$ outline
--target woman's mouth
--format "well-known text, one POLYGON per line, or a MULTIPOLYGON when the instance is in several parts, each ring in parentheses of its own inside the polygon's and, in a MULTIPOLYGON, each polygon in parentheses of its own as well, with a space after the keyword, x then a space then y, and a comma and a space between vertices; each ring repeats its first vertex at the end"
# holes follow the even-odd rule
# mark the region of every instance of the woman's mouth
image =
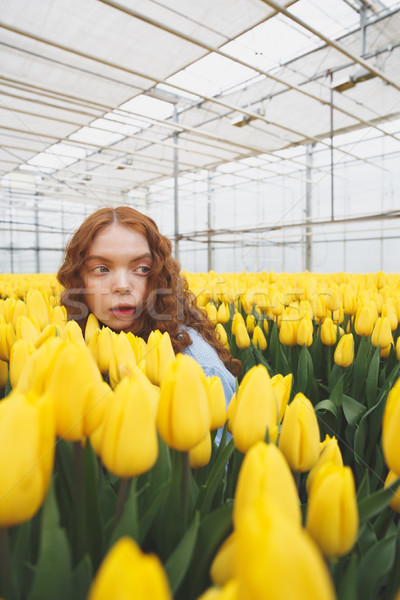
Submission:
POLYGON ((119 305, 121 306, 114 307, 110 309, 110 311, 114 316, 119 317, 132 317, 135 313, 135 307, 128 305, 119 305))

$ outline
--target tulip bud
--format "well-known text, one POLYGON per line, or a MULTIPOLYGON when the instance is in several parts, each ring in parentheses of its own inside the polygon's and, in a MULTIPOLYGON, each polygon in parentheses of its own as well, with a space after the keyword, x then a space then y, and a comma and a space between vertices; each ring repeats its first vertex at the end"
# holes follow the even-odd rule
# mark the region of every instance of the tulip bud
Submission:
POLYGON ((16 337, 14 329, 11 323, 0 323, 0 359, 4 361, 9 361, 11 349, 17 338, 16 337))
POLYGON ((175 355, 169 334, 166 332, 162 334, 159 330, 150 332, 147 344, 147 351, 145 359, 145 371, 147 376, 154 385, 159 385, 166 367, 175 359, 175 355))
POLYGON ((212 302, 208 302, 205 308, 206 310, 208 319, 215 325, 216 325, 218 321, 217 316, 217 310, 216 305, 212 302))
POLYGON ((55 433, 53 405, 50 399, 45 396, 38 396, 33 392, 22 394, 13 390, 0 404, 0 527, 9 527, 30 520, 39 509, 46 495, 51 476, 54 461, 55 433))
POLYGON ((388 395, 384 411, 382 423, 382 444, 385 461, 389 469, 396 473, 400 473, 400 387, 400 378, 398 378, 388 395))
POLYGON ((33 344, 22 339, 16 341, 11 350, 10 361, 10 381, 12 388, 15 388, 19 379, 20 375, 28 360, 33 354, 36 350, 33 344))
POLYGON ((227 334, 225 329, 221 323, 218 323, 215 328, 217 335, 217 337, 219 341, 224 347, 229 348, 229 346, 227 334))
POLYGON ((27 360, 17 380, 17 389, 22 393, 27 393, 34 390, 39 396, 44 393, 48 376, 52 369, 59 351, 65 346, 65 342, 59 337, 47 339, 38 349, 37 348, 27 360))
POLYGON ((38 325, 34 320, 34 317, 21 316, 17 318, 16 327, 16 335, 18 339, 22 339, 35 345, 40 335, 41 331, 38 325))
POLYGON ((254 330, 256 323, 256 322, 255 318, 253 314, 248 314, 246 317, 246 327, 249 334, 252 334, 254 330))
POLYGON ((17 321, 20 316, 28 316, 28 310, 27 306, 25 302, 19 299, 15 302, 14 309, 12 315, 11 323, 15 331, 17 321))
POLYGON ((112 402, 107 402, 104 417, 100 450, 101 459, 107 469, 119 477, 127 478, 137 476, 151 469, 157 460, 158 452, 158 447, 156 423, 156 413, 158 401, 158 391, 137 366, 129 374, 121 380, 115 388, 112 402))
POLYGON ((357 539, 359 521, 355 486, 352 472, 350 467, 339 467, 331 463, 327 463, 318 470, 311 487, 307 509, 306 527, 324 554, 329 557, 341 556, 349 552, 353 547, 357 539))
POLYGON ((394 343, 389 319, 386 317, 379 317, 376 322, 374 328, 372 332, 371 339, 372 344, 376 347, 380 346, 381 348, 385 348, 389 346, 394 343))
POLYGON ((211 456, 212 448, 211 435, 209 432, 198 444, 189 450, 189 459, 190 467, 194 469, 199 468, 205 466, 209 463, 211 456))
POLYGON ((386 317, 389 319, 391 328, 392 331, 396 330, 398 325, 398 319, 393 305, 391 301, 389 300, 384 304, 383 303, 382 308, 381 315, 382 317, 386 317))
POLYGON ((226 405, 224 389, 220 378, 216 376, 206 377, 206 379, 208 390, 208 395, 210 415, 210 431, 214 430, 224 426, 226 419, 226 405))
POLYGON ((316 320, 321 320, 326 317, 327 311, 326 305, 322 294, 314 294, 311 298, 311 304, 313 315, 316 320))
POLYGON ((59 325, 60 329, 63 329, 67 322, 68 321, 65 307, 57 305, 52 308, 50 322, 59 325))
POLYGON ((71 441, 79 441, 90 434, 98 427, 104 412, 104 404, 103 399, 109 387, 102 379, 100 374, 88 349, 84 346, 70 342, 62 346, 57 354, 45 386, 46 391, 52 396, 54 400, 56 423, 56 431, 59 436, 71 441))
POLYGON ((279 439, 279 447, 285 456, 292 470, 302 472, 310 470, 318 460, 320 440, 320 433, 317 418, 312 404, 302 393, 298 393, 290 404, 286 408, 279 439))
POLYGON ((107 554, 100 567, 90 588, 87 600, 125 599, 132 598, 136 600, 172 600, 172 596, 167 578, 161 562, 156 555, 144 554, 134 540, 129 537, 123 537, 118 540, 107 554))
POLYGON ((286 317, 284 319, 282 316, 279 333, 279 341, 284 345, 291 346, 295 346, 297 342, 297 321, 291 320, 286 317))
POLYGON ((303 317, 300 321, 297 328, 297 336, 296 340, 298 345, 303 346, 309 347, 312 343, 313 339, 313 325, 311 319, 307 317, 303 317))
POLYGON ((344 297, 344 306, 343 306, 345 314, 346 314, 351 316, 355 314, 357 310, 357 302, 355 294, 354 294, 350 292, 345 292, 344 297))
POLYGON ((223 324, 227 323, 229 321, 230 317, 230 312, 228 303, 224 302, 223 301, 218 308, 217 315, 217 319, 218 323, 223 324))
POLYGON ((113 351, 109 367, 109 378, 111 387, 115 387, 119 381, 128 374, 133 367, 136 366, 136 358, 126 333, 123 330, 118 333, 112 332, 111 337, 112 351, 113 351))
POLYGON ((237 346, 241 349, 245 349, 249 347, 250 343, 250 340, 248 332, 246 327, 243 323, 239 322, 236 327, 236 331, 235 336, 237 346))
POLYGON ((257 344, 262 352, 263 351, 267 348, 267 342, 264 334, 263 331, 260 326, 256 325, 254 329, 253 334, 252 340, 254 345, 257 347, 257 344))
POLYGON ((233 316, 232 322, 232 326, 231 330, 233 335, 236 335, 237 324, 242 323, 245 328, 245 325, 243 317, 241 313, 237 312, 235 312, 233 316))
POLYGON ((285 376, 279 373, 271 378, 271 382, 275 395, 277 401, 279 418, 279 423, 282 421, 285 411, 287 405, 290 398, 291 389, 293 376, 291 373, 285 376))
POLYGON ((367 337, 371 335, 374 325, 373 314, 370 306, 365 304, 357 310, 356 314, 354 327, 357 334, 358 335, 367 337))
POLYGON ((238 405, 236 392, 235 392, 232 397, 228 405, 226 417, 228 422, 228 430, 231 434, 232 433, 234 420, 235 419, 238 405))
POLYGON ((334 355, 334 362, 338 365, 343 367, 347 367, 351 365, 354 359, 354 341, 353 334, 344 334, 340 339, 335 350, 334 355))
POLYGON ((312 483, 318 471, 322 466, 328 462, 330 462, 339 467, 343 466, 343 461, 340 449, 338 443, 337 439, 334 437, 330 438, 327 434, 325 439, 320 445, 320 454, 318 460, 309 473, 307 478, 306 485, 307 492, 309 495, 312 483))
POLYGON ((232 433, 235 445, 240 451, 244 453, 258 441, 264 441, 268 430, 270 442, 275 442, 278 432, 278 409, 276 399, 268 372, 265 366, 259 365, 250 369, 243 378, 239 387, 237 395, 237 408, 232 427, 232 433))
POLYGON ((49 308, 43 296, 39 290, 33 290, 28 293, 26 302, 27 306, 28 317, 32 319, 32 316, 37 323, 41 332, 45 326, 49 324, 49 308))
POLYGON ((97 342, 95 354, 96 358, 96 362, 102 374, 106 375, 108 373, 113 355, 112 337, 112 333, 111 329, 107 327, 103 327, 100 331, 97 342))
MULTIPOLYGON (((400 483, 397 487, 396 491, 391 500, 388 505, 394 510, 399 513, 400 513, 400 483)), ((386 478, 384 485, 385 489, 387 487, 397 479, 399 478, 399 474, 398 476, 393 470, 390 470, 386 478)))
POLYGON ((324 318, 321 328, 321 340, 324 345, 331 346, 335 344, 337 340, 337 329, 330 317, 324 318))
POLYGON ((300 503, 295 482, 286 459, 280 450, 273 444, 267 444, 260 441, 251 447, 245 455, 239 474, 235 495, 233 521, 236 526, 241 513, 246 510, 260 496, 274 499, 290 519, 299 526, 301 526, 301 518, 300 503))
POLYGON ((242 513, 236 528, 237 537, 235 575, 238 582, 238 598, 248 598, 252 600, 264 600, 270 598, 305 600, 334 600, 335 596, 334 588, 326 565, 315 544, 307 533, 290 519, 275 500, 259 497, 247 510, 242 513))
POLYGON ((62 339, 76 343, 86 347, 86 346, 82 331, 78 323, 73 320, 69 320, 66 324, 63 329, 61 335, 62 339))
POLYGON ((180 451, 188 451, 199 443, 208 434, 210 425, 210 415, 208 399, 208 388, 206 378, 200 365, 191 357, 183 354, 178 354, 174 360, 165 369, 161 383, 159 407, 157 417, 157 424, 160 435, 168 446, 180 451))
POLYGON ((93 335, 100 327, 99 321, 93 313, 90 313, 87 319, 86 323, 84 336, 86 344, 88 344, 90 340, 93 335))
POLYGON ((236 532, 232 532, 220 547, 210 567, 210 576, 212 581, 215 585, 222 586, 230 580, 234 578, 234 570, 236 546, 236 532))

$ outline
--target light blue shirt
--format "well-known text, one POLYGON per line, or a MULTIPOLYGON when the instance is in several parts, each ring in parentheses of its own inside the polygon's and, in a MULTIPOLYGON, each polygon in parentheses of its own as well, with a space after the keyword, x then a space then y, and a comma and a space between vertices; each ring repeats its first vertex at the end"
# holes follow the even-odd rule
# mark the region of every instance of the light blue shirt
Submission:
POLYGON ((182 353, 190 356, 198 362, 207 376, 218 376, 221 380, 225 396, 226 405, 227 407, 235 391, 236 381, 235 377, 229 372, 215 350, 201 335, 201 334, 192 328, 184 327, 192 340, 192 344, 185 348, 182 353))

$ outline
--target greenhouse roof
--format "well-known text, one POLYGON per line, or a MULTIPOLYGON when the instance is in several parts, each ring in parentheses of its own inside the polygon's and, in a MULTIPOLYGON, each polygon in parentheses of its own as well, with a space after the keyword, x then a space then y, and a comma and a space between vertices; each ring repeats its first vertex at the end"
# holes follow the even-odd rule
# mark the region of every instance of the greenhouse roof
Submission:
MULTIPOLYGON (((389 122, 400 118, 400 2, 392 0, 299 0, 295 1, 255 0, 84 0, 32 0, 1 0, 0 45, 1 74, 0 79, 0 176, 8 187, 22 172, 39 176, 42 193, 79 200, 82 189, 89 184, 95 202, 121 202, 121 196, 159 184, 169 187, 177 177, 195 177, 204 170, 221 172, 220 184, 233 172, 244 180, 283 171, 282 158, 295 162, 292 148, 317 142, 329 148, 342 134, 362 128, 382 133, 398 142, 400 138, 389 122)), ((364 160, 354 151, 337 143, 336 148, 345 155, 364 160)))

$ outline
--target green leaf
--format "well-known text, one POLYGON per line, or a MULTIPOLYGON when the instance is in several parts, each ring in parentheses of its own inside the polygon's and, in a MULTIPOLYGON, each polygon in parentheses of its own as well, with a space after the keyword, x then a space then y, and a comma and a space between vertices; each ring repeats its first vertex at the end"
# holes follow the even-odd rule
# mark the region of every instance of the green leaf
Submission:
POLYGON ((222 506, 205 516, 202 520, 200 526, 197 543, 194 551, 192 563, 188 572, 186 580, 188 587, 188 591, 187 598, 197 598, 209 582, 209 571, 211 563, 217 551, 232 529, 232 519, 233 501, 231 499, 222 506))
POLYGON ((396 541, 396 534, 385 538, 373 546, 362 558, 359 564, 358 571, 358 597, 364 600, 376 600, 379 595, 378 593, 386 575, 391 571, 394 562, 396 541))
POLYGON ((338 597, 341 600, 357 600, 357 577, 358 557, 354 552, 350 557, 347 566, 344 571, 338 583, 338 597))
POLYGON ((152 496, 148 498, 147 506, 145 510, 141 512, 139 518, 139 522, 138 543, 141 544, 144 540, 146 536, 148 531, 151 526, 162 503, 169 487, 170 481, 165 481, 156 491, 155 489, 152 496))
POLYGON ((369 469, 366 469, 365 472, 364 476, 357 490, 357 499, 358 503, 363 499, 368 496, 370 492, 369 485, 369 469))
POLYGON ((378 392, 378 380, 380 361, 380 348, 378 347, 375 351, 369 366, 367 378, 366 383, 366 391, 367 403, 368 407, 372 407, 376 403, 378 392))
POLYGON ((138 521, 137 498, 137 478, 132 478, 130 485, 128 494, 124 504, 123 512, 119 520, 114 527, 108 547, 110 548, 119 538, 125 535, 130 536, 136 540, 138 539, 138 521))
POLYGON ((354 363, 353 368, 353 381, 351 391, 351 395, 354 399, 360 397, 362 388, 363 388, 367 373, 369 364, 369 358, 371 347, 370 339, 363 336, 360 341, 360 343, 354 363))
POLYGON ((303 346, 300 352, 297 371, 297 377, 296 386, 297 392, 301 392, 307 395, 311 380, 314 376, 314 370, 311 355, 307 347, 303 346))
POLYGON ((315 407, 315 412, 317 416, 321 432, 321 434, 325 434, 332 435, 337 431, 337 426, 339 417, 337 407, 328 399, 319 402, 315 407))
POLYGON ((73 596, 74 600, 85 600, 87 596, 93 577, 93 573, 92 564, 89 556, 85 555, 75 569, 72 575, 72 582, 71 587, 73 591, 73 596))
POLYGON ((351 425, 357 424, 366 410, 365 406, 347 395, 343 395, 342 402, 343 412, 347 422, 351 425))
POLYGON ((53 482, 52 482, 43 506, 40 541, 39 556, 31 589, 27 600, 68 600, 72 597, 73 591, 70 587, 71 577, 71 555, 66 532, 59 524, 59 516, 57 507, 53 482))
POLYGON ((211 470, 206 483, 201 489, 197 501, 196 508, 203 515, 208 513, 211 507, 214 496, 218 486, 225 471, 227 463, 235 448, 233 440, 232 438, 227 445, 218 456, 211 470))
POLYGON ((83 462, 85 485, 85 507, 87 527, 87 538, 88 546, 94 570, 97 570, 103 555, 104 540, 103 537, 103 526, 100 513, 98 472, 99 466, 98 461, 89 440, 87 440, 84 453, 83 462))
POLYGON ((178 545, 170 556, 165 564, 165 569, 170 583, 172 594, 175 595, 185 575, 190 564, 198 533, 200 520, 199 512, 196 511, 192 522, 178 545))
POLYGON ((387 506, 395 493, 400 483, 400 478, 398 478, 385 488, 382 488, 359 501, 359 513, 360 523, 366 521, 380 512, 387 506))
POLYGON ((338 409, 341 408, 342 404, 343 393, 344 385, 345 374, 342 374, 334 386, 331 392, 329 399, 338 409))

